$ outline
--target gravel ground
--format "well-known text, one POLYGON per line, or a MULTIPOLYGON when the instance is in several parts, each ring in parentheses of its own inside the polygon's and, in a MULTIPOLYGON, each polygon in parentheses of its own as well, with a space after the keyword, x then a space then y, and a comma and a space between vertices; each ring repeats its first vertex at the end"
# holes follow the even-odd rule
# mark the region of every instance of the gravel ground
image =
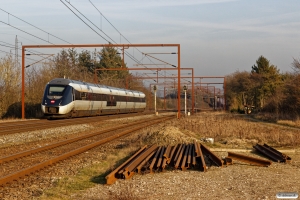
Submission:
MULTIPOLYGON (((103 199, 173 199, 276 199, 276 193, 281 192, 298 192, 300 195, 300 146, 289 150, 287 154, 292 158, 292 162, 287 164, 279 163, 273 163, 268 167, 260 167, 238 162, 222 168, 214 167, 210 167, 207 172, 202 172, 195 169, 191 169, 184 171, 170 169, 160 173, 148 174, 140 175, 136 174, 130 180, 118 180, 114 185, 97 184, 92 188, 74 193, 67 193, 61 196, 65 199, 90 199, 94 200, 103 199)), ((79 155, 44 170, 36 176, 28 177, 21 182, 8 187, 0 188, 0 190, 5 191, 1 199, 33 199, 46 198, 43 195, 45 191, 55 187, 56 180, 66 177, 72 177, 77 174, 79 170, 93 165, 119 150, 124 148, 139 148, 141 139, 147 139, 148 142, 161 144, 172 144, 192 141, 194 133, 186 131, 182 132, 175 127, 171 127, 166 123, 162 125, 141 131, 128 137, 119 139, 118 141, 96 148, 84 154, 79 155), (19 188, 18 184, 22 184, 23 188, 19 188), (18 188, 17 193, 13 188, 18 188)), ((37 141, 42 145, 47 143, 47 138, 53 139, 53 130, 39 131, 41 132, 25 133, 31 135, 27 138, 22 134, 15 134, 15 142, 20 145, 29 141, 33 142, 37 141)), ((83 131, 92 128, 92 125, 83 125, 81 130, 78 126, 70 127, 64 127, 63 131, 59 131, 60 137, 74 133, 74 130, 83 131)), ((10 145, 14 142, 13 138, 2 138, 0 148, 8 152, 10 145)), ((221 157, 227 156, 227 151, 234 151, 228 145, 228 149, 224 147, 216 149, 215 153, 221 157)), ((249 149, 242 148, 234 150, 243 154, 258 157, 257 155, 250 152, 249 149)), ((113 120, 110 125, 118 124, 118 120, 113 120)), ((47 199, 58 199, 48 197, 47 199)))

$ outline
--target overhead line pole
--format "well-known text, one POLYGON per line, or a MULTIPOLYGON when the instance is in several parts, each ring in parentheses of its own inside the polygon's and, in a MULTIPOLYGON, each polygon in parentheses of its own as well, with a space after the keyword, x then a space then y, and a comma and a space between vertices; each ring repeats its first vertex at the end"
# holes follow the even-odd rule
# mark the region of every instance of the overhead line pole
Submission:
MULTIPOLYGON (((139 68, 110 68, 108 69, 95 69, 95 75, 94 73, 95 82, 96 84, 96 71, 108 71, 129 70, 155 70, 159 71, 166 70, 176 70, 176 68, 145 68, 147 69, 139 68)), ((192 70, 192 77, 189 78, 192 78, 192 93, 194 93, 194 77, 193 79, 194 73, 194 68, 180 68, 182 69, 177 68, 179 69, 178 76, 178 100, 179 98, 180 99, 180 70, 192 70)), ((178 107, 178 118, 180 118, 180 100, 178 101, 178 107)), ((192 105, 192 115, 194 112, 194 105, 192 105)), ((192 102, 194 102, 194 98, 192 95, 192 102)), ((158 75, 157 78, 156 76, 157 80, 158 80, 158 75)), ((175 78, 177 77, 172 77, 175 78)), ((161 78, 160 76, 159 78, 161 78)))

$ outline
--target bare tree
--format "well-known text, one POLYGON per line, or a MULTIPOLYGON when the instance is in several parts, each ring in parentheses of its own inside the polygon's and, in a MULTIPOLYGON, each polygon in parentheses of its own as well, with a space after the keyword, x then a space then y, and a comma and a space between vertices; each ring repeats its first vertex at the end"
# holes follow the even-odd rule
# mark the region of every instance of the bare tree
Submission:
POLYGON ((20 82, 20 67, 19 69, 17 64, 16 66, 11 55, 9 55, 5 57, 0 59, 0 115, 3 116, 7 110, 9 106, 19 101, 20 101, 20 93, 21 89, 20 82))
POLYGON ((293 60, 292 67, 296 74, 299 74, 300 72, 300 61, 294 58, 293 60))

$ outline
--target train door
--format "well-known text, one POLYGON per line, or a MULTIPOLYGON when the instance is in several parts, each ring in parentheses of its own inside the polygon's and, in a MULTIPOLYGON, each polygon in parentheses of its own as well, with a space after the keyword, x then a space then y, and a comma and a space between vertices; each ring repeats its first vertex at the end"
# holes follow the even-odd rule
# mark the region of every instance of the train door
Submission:
POLYGON ((74 113, 75 107, 75 91, 73 87, 72 88, 71 94, 72 98, 71 103, 70 102, 71 107, 70 108, 71 112, 70 116, 72 116, 73 111, 74 113))
POLYGON ((136 109, 137 103, 136 105, 136 101, 135 94, 132 99, 133 99, 133 111, 137 110, 136 109))
POLYGON ((89 98, 88 99, 89 101, 90 115, 93 115, 94 109, 93 111, 94 105, 94 96, 93 91, 90 87, 89 94, 89 98))

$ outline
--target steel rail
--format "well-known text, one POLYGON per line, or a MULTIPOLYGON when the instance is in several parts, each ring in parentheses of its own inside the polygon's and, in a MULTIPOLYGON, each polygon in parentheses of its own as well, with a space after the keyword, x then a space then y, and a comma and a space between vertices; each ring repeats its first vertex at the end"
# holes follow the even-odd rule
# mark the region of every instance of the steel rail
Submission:
POLYGON ((162 167, 161 165, 162 168, 162 170, 163 172, 167 164, 168 161, 169 163, 171 152, 172 146, 170 145, 168 145, 164 153, 163 158, 162 167))
POLYGON ((187 165, 189 169, 191 166, 192 156, 192 152, 193 146, 194 145, 190 144, 189 153, 188 151, 187 160, 187 165))
POLYGON ((160 153, 159 158, 157 162, 156 168, 159 169, 160 165, 161 166, 163 158, 163 154, 165 153, 166 148, 164 147, 162 147, 162 149, 160 153))
POLYGON ((159 119, 154 120, 149 123, 141 125, 135 128, 125 131, 122 132, 96 142, 82 147, 66 153, 56 157, 43 162, 27 168, 8 175, 0 178, 0 185, 2 185, 20 178, 35 172, 41 169, 54 164, 60 161, 64 160, 68 158, 84 152, 102 144, 106 143, 113 140, 123 136, 127 134, 141 129, 154 124, 160 123, 163 121, 170 119, 174 117, 166 116, 168 117, 163 117, 159 119))
MULTIPOLYGON (((266 167, 271 165, 271 162, 267 160, 257 158, 244 155, 231 152, 228 152, 228 157, 226 158, 229 158, 233 160, 239 160, 239 161, 248 163, 254 165, 262 166, 266 167)), ((234 161, 229 162, 232 164, 233 162, 234 161)))
POLYGON ((147 145, 146 145, 143 147, 137 152, 132 156, 125 162, 121 165, 108 175, 105 177, 107 182, 105 182, 109 185, 113 184, 117 179, 119 177, 116 177, 118 171, 121 169, 130 162, 131 162, 133 158, 134 158, 138 155, 143 151, 146 149, 147 145))
POLYGON ((156 162, 158 159, 160 151, 161 153, 162 147, 161 145, 156 152, 156 153, 150 165, 149 170, 150 168, 150 173, 153 173, 153 169, 156 162))
POLYGON ((150 119, 145 119, 137 122, 132 123, 115 127, 113 128, 106 129, 98 132, 92 133, 78 137, 61 141, 53 144, 51 144, 41 147, 34 149, 33 149, 8 156, 0 158, 0 164, 4 162, 5 162, 23 157, 28 156, 32 154, 47 150, 51 149, 68 144, 81 140, 92 137, 98 135, 113 131, 120 129, 126 128, 132 126, 134 126, 141 123, 148 122, 149 120, 150 119))
POLYGON ((223 167, 223 161, 217 156, 206 147, 205 145, 201 144, 200 143, 200 147, 203 153, 207 155, 207 157, 219 167, 223 167))
POLYGON ((154 151, 149 155, 148 156, 148 157, 141 162, 140 165, 137 166, 137 173, 140 174, 141 174, 142 170, 142 167, 143 169, 146 164, 153 156, 156 152, 154 151))
MULTIPOLYGON (((158 146, 156 145, 149 148, 136 154, 129 159, 131 161, 126 161, 125 165, 123 164, 111 173, 107 178, 112 177, 112 179, 108 181, 107 180, 108 184, 112 184, 118 178, 130 179, 135 173, 149 172, 150 173, 162 171, 166 168, 167 164, 171 164, 175 169, 180 169, 184 171, 193 166, 195 167, 199 166, 197 162, 202 162, 203 171, 207 170, 206 164, 204 160, 204 156, 201 149, 200 144, 196 142, 189 144, 178 144, 174 146, 167 145, 167 147, 163 146, 158 146)), ((207 156, 213 157, 212 153, 209 149, 205 149, 207 156)), ((212 164, 219 166, 218 162, 215 157, 212 164)), ((201 164, 200 169, 201 171, 201 164)))
POLYGON ((57 120, 36 120, 28 122, 12 122, 1 126, 1 122, 0 125, 0 135, 19 133, 23 132, 40 130, 49 128, 53 128, 53 126, 57 127, 61 126, 76 125, 80 124, 89 123, 99 122, 99 120, 107 120, 119 118, 124 117, 132 116, 136 116, 137 114, 123 114, 119 115, 105 115, 96 117, 80 118, 69 119, 57 120))
POLYGON ((200 168, 202 167, 202 169, 205 173, 207 170, 207 168, 204 157, 201 150, 200 143, 197 143, 195 140, 194 145, 194 147, 195 151, 193 151, 197 154, 196 157, 200 157, 200 159, 201 163, 200 168))
POLYGON ((187 168, 187 159, 188 153, 190 149, 190 145, 187 145, 184 152, 183 157, 181 164, 181 167, 182 171, 183 171, 187 170, 188 166, 187 168))
POLYGON ((277 155, 279 154, 273 152, 273 151, 266 147, 258 144, 256 144, 256 145, 252 147, 256 150, 257 150, 257 151, 265 156, 275 162, 285 162, 285 158, 280 155, 277 155))
POLYGON ((194 167, 196 166, 197 162, 196 161, 195 148, 196 147, 193 147, 192 152, 192 163, 194 167))
POLYGON ((176 161, 175 168, 176 170, 179 166, 183 155, 185 148, 186 150, 186 146, 187 145, 183 144, 182 148, 181 148, 179 153, 178 156, 178 157, 176 161))
POLYGON ((181 146, 178 144, 176 145, 172 148, 172 150, 170 156, 170 160, 167 161, 167 164, 173 164, 174 160, 173 162, 174 159, 173 158, 175 154, 176 150, 181 146))
POLYGON ((257 151, 273 161, 278 162, 290 162, 291 160, 292 159, 288 156, 271 147, 266 144, 262 145, 256 144, 256 145, 252 147, 257 150, 257 151))
POLYGON ((126 180, 134 175, 134 169, 147 157, 158 148, 157 145, 153 145, 147 149, 144 151, 143 151, 138 155, 136 155, 134 159, 126 166, 125 165, 125 169, 123 173, 123 174, 125 177, 126 180))
POLYGON ((291 161, 291 157, 290 157, 285 154, 284 154, 277 150, 266 144, 262 145, 267 148, 275 154, 279 155, 279 156, 283 157, 284 162, 290 162, 291 161))
POLYGON ((178 148, 175 156, 173 162, 174 160, 174 165, 178 159, 180 153, 182 148, 184 147, 184 144, 180 144, 178 148))

